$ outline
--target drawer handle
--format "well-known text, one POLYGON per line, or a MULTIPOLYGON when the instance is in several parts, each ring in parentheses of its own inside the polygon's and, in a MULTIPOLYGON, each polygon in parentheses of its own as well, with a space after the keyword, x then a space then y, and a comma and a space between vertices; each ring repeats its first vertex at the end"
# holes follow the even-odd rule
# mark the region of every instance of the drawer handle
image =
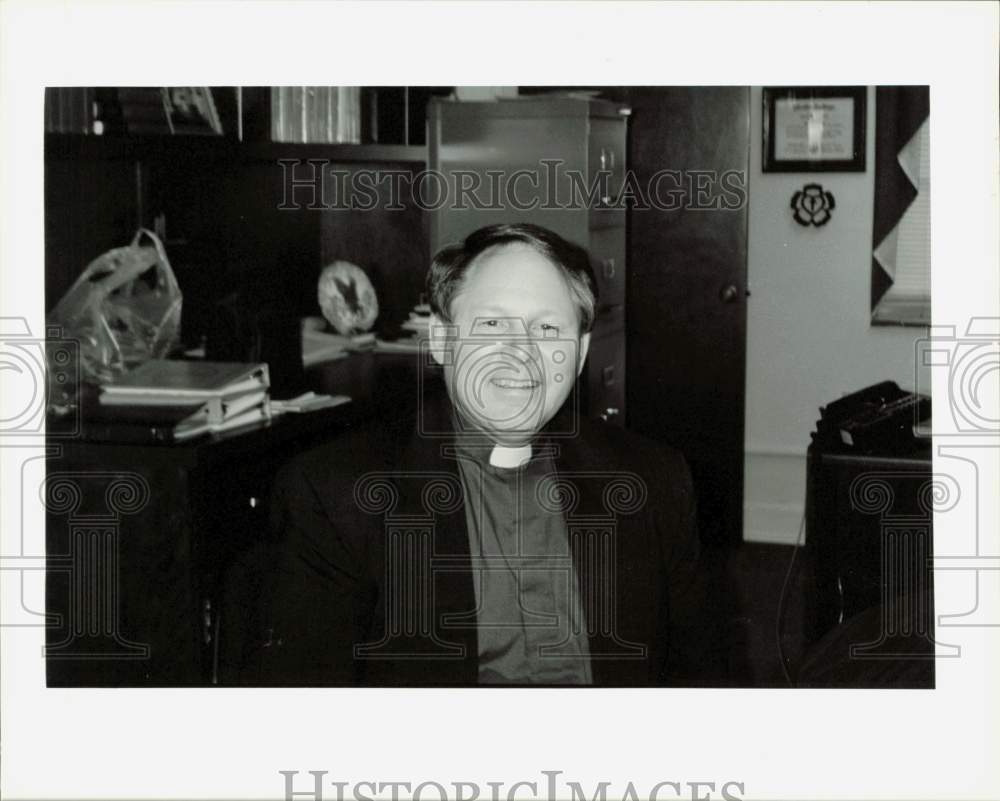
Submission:
POLYGON ((615 381, 615 365, 608 365, 602 369, 602 379, 605 386, 611 386, 615 381))
POLYGON ((600 418, 605 421, 608 421, 609 418, 616 417, 620 414, 620 410, 616 407, 608 407, 604 412, 599 415, 600 418))
POLYGON ((212 643, 213 635, 214 620, 211 599, 204 599, 202 606, 202 623, 203 641, 206 646, 212 643))
POLYGON ((616 271, 616 262, 614 257, 603 260, 603 273, 605 278, 609 279, 614 278, 616 271))

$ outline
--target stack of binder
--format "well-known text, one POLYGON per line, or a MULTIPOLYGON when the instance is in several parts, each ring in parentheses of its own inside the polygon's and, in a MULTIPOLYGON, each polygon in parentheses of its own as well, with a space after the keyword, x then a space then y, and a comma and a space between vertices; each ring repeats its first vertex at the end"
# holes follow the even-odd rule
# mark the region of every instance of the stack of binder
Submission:
POLYGON ((103 424, 107 438, 134 441, 182 442, 206 433, 218 433, 271 419, 268 364, 167 360, 152 360, 113 382, 103 385, 99 400, 101 411, 88 419, 91 426, 103 424))

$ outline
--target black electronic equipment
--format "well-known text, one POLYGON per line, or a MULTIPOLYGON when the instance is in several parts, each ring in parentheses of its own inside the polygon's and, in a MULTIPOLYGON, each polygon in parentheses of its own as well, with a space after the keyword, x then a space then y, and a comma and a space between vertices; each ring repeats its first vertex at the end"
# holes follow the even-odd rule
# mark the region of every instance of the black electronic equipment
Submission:
POLYGON ((926 396, 905 392, 895 382, 885 381, 855 392, 837 400, 820 409, 821 417, 812 435, 813 441, 826 448, 839 444, 856 453, 895 453, 912 449, 915 437, 914 428, 931 416, 931 399, 926 396))

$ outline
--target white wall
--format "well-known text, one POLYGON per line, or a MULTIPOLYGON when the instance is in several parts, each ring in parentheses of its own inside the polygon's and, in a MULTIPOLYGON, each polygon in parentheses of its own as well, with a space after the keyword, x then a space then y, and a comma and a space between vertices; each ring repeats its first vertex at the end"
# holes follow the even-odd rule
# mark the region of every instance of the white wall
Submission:
POLYGON ((844 394, 882 380, 894 380, 908 390, 914 387, 914 341, 926 333, 925 329, 870 326, 870 273, 873 203, 874 142, 874 88, 869 88, 866 173, 761 173, 762 129, 761 88, 751 88, 751 152, 750 156, 748 271, 751 294, 748 302, 746 438, 744 512, 745 540, 794 543, 804 506, 805 455, 820 407, 844 394), (826 226, 805 228, 793 221, 790 202, 795 191, 813 181, 833 193, 837 206, 826 226))

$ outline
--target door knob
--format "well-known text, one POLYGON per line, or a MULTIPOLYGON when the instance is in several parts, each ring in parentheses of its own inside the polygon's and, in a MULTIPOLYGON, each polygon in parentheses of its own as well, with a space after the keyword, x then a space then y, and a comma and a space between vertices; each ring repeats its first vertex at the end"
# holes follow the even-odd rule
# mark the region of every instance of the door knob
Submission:
POLYGON ((736 301, 740 294, 738 289, 734 284, 730 284, 722 288, 719 294, 720 300, 724 303, 732 303, 736 301))

